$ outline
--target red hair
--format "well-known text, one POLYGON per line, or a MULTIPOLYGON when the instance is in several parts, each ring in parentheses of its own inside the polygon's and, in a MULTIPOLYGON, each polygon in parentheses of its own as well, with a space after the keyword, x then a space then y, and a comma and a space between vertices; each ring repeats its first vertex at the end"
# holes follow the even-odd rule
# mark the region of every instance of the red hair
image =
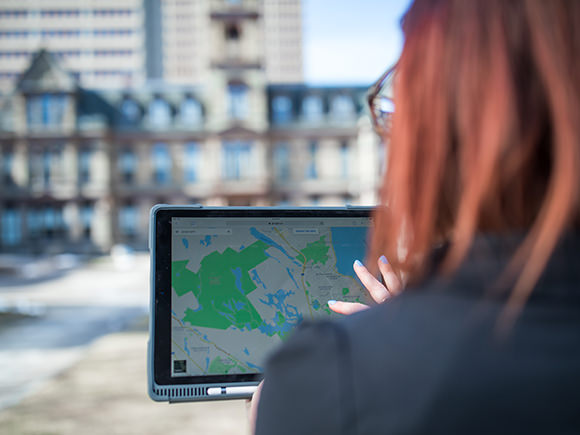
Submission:
POLYGON ((517 251, 509 269, 518 273, 510 304, 521 305, 537 281, 561 235, 578 216, 578 192, 580 169, 580 2, 565 0, 415 0, 402 21, 405 42, 393 81, 395 109, 388 141, 388 165, 381 192, 381 203, 387 206, 377 212, 370 256, 374 259, 383 252, 399 270, 418 276, 434 244, 444 239, 451 244, 443 269, 450 272, 461 263, 477 233, 522 230, 528 234, 517 251), (404 244, 403 256, 399 245, 404 244))

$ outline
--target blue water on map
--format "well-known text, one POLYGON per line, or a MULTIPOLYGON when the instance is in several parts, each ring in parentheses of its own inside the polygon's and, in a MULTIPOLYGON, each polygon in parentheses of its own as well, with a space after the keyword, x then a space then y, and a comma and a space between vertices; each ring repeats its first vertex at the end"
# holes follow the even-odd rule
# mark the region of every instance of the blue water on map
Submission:
POLYGON ((187 239, 186 238, 182 238, 182 242, 186 250, 187 249, 189 248, 189 243, 187 239))
POLYGON ((188 347, 188 341, 186 336, 184 339, 184 349, 187 354, 191 357, 191 353, 188 347))
POLYGON ((274 257, 267 252, 265 250, 264 254, 268 257, 276 261, 280 264, 281 263, 280 260, 275 257, 274 257))
POLYGON ((244 294, 242 287, 241 278, 242 280, 242 272, 240 267, 238 267, 234 269, 230 269, 230 270, 235 277, 235 285, 238 290, 243 294, 244 294))
POLYGON ((279 333, 285 333, 289 331, 302 321, 302 316, 296 307, 287 303, 286 298, 295 293, 292 291, 287 291, 280 289, 275 293, 269 293, 265 294, 267 299, 260 298, 259 301, 264 304, 272 308, 274 308, 283 315, 284 321, 281 325, 276 325, 277 315, 272 318, 271 323, 264 323, 258 327, 261 332, 270 336, 279 333))
POLYGON ((270 238, 259 231, 255 227, 251 227, 250 230, 251 235, 257 239, 262 241, 279 250, 289 259, 299 266, 301 265, 290 255, 287 252, 283 247, 270 238))
POLYGON ((207 247, 211 245, 211 240, 212 236, 211 235, 207 235, 205 238, 200 240, 200 244, 207 247))
POLYGON ((250 354, 246 346, 243 350, 244 353, 249 356, 250 354))
POLYGON ((260 285, 265 289, 267 288, 259 276, 256 270, 255 269, 250 272, 251 277, 255 283, 260 285))
POLYGON ((246 361, 246 365, 251 368, 258 370, 261 372, 265 371, 264 370, 261 366, 256 365, 248 361, 246 361))
POLYGON ((356 259, 363 261, 366 253, 366 247, 367 227, 331 227, 332 243, 337 258, 336 265, 338 272, 344 275, 352 276, 356 278, 356 275, 353 269, 353 264, 356 259))
POLYGON ((291 272, 289 268, 286 268, 287 271, 289 276, 294 283, 297 289, 299 289, 298 283, 296 281, 291 272))

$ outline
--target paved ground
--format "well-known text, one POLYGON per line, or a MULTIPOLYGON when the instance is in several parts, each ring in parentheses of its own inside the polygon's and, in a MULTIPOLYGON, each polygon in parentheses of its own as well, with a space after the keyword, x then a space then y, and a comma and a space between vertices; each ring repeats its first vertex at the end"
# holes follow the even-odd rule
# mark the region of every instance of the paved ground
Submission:
POLYGON ((0 277, 0 325, 0 434, 22 435, 115 434, 243 434, 248 434, 246 403, 238 401, 170 405, 151 401, 146 392, 147 309, 149 300, 148 256, 141 255, 119 263, 106 258, 56 273, 32 274, 26 279, 0 277))
POLYGON ((141 330, 109 335, 97 340, 87 351, 77 364, 46 383, 43 387, 17 405, 0 412, 0 434, 70 435, 75 434, 121 434, 164 435, 188 433, 193 434, 248 434, 246 403, 242 401, 178 404, 155 403, 149 399, 146 393, 146 350, 147 334, 141 330))

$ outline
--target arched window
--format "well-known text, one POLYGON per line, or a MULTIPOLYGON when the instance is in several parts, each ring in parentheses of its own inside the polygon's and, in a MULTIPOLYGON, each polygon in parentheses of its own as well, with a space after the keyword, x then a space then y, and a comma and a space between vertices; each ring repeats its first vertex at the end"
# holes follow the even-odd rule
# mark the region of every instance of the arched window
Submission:
POLYGON ((133 237, 136 235, 138 226, 138 212, 137 208, 134 204, 130 203, 126 203, 120 207, 118 217, 118 223, 120 232, 124 235, 128 237, 133 237))
POLYGON ((289 96, 280 95, 276 96, 272 99, 272 119, 275 124, 284 124, 290 122, 292 118, 292 102, 289 96))
POLYGON ((249 142, 233 141, 223 142, 223 175, 226 180, 238 180, 248 178, 254 175, 256 166, 252 160, 253 151, 253 143, 249 142))
POLYGON ((125 149, 120 153, 118 162, 119 170, 123 183, 128 184, 134 183, 136 177, 137 163, 137 158, 134 152, 130 149, 125 149))
POLYGON ((305 173, 307 179, 314 179, 318 178, 318 167, 317 163, 319 151, 319 147, 317 141, 312 141, 308 147, 308 159, 306 169, 306 175, 305 173))
POLYGON ((285 181, 289 180, 290 176, 290 151, 289 146, 286 142, 276 143, 274 150, 273 156, 274 162, 274 170, 276 179, 281 181, 285 181))
POLYGON ((355 114, 355 109, 353 101, 349 96, 345 95, 336 95, 331 101, 330 109, 333 119, 341 121, 346 120, 353 119, 355 114))
POLYGON ((121 104, 120 109, 125 119, 130 122, 134 122, 138 121, 141 115, 141 110, 137 102, 129 98, 125 98, 121 104))
POLYGON ((230 83, 228 86, 229 114, 231 119, 238 120, 242 120, 247 118, 249 110, 248 97, 248 88, 245 84, 236 82, 237 83, 230 83))
POLYGON ((172 162, 167 144, 161 143, 153 145, 152 152, 153 178, 155 183, 160 184, 169 184, 171 180, 172 162))
POLYGON ((323 106, 322 99, 318 96, 314 95, 310 95, 305 97, 302 103, 302 113, 305 121, 310 122, 318 122, 322 121, 323 117, 323 106))
POLYGON ((155 98, 149 105, 149 117, 150 125, 155 128, 163 128, 168 126, 171 122, 171 108, 167 102, 160 98, 155 98))
POLYGON ((186 99, 182 101, 180 108, 180 119, 182 124, 190 126, 196 126, 201 124, 203 120, 203 114, 201 104, 195 99, 191 97, 187 97, 186 99))
POLYGON ((22 234, 21 233, 21 212, 17 208, 11 207, 7 207, 2 210, 1 222, 2 238, 2 244, 5 246, 13 246, 18 245, 21 241, 22 234))
POLYGON ((185 150, 184 175, 185 182, 191 183, 198 181, 201 164, 201 156, 200 145, 194 142, 186 143, 185 150))

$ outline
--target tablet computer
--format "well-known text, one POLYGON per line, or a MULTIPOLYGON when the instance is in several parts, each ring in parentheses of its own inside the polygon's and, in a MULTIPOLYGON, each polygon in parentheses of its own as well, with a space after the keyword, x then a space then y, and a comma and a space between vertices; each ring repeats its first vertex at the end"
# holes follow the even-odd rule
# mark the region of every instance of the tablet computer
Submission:
POLYGON ((156 401, 190 401, 244 398, 249 397, 261 379, 266 356, 288 337, 302 320, 339 316, 328 308, 327 300, 338 300, 368 302, 368 297, 353 270, 353 262, 365 256, 372 209, 357 207, 331 208, 283 208, 175 206, 159 205, 152 208, 150 220, 151 286, 151 309, 148 366, 149 395, 156 401))

